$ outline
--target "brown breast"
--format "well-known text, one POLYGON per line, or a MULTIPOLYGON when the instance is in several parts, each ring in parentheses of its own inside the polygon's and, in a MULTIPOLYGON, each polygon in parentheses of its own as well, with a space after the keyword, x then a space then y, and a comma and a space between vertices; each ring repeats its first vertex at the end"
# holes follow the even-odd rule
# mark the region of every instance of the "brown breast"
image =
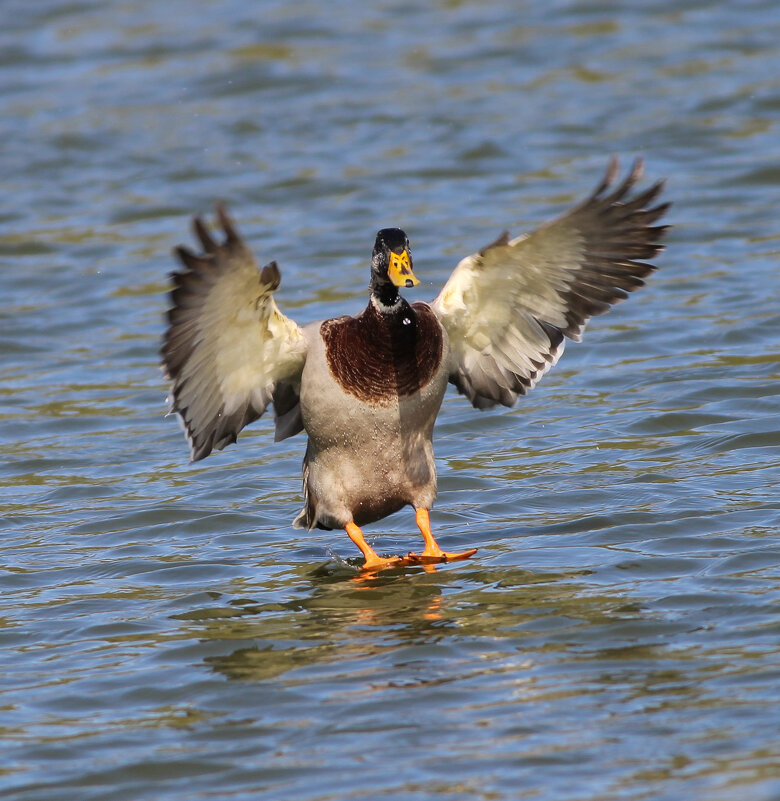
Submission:
POLYGON ((404 300, 399 311, 387 314, 380 313, 371 302, 360 315, 328 320, 322 323, 320 332, 326 347, 326 357, 331 373, 345 391, 365 402, 384 405, 399 397, 414 394, 431 381, 441 362, 443 345, 441 328, 437 319, 428 305, 424 303, 409 305, 404 300))

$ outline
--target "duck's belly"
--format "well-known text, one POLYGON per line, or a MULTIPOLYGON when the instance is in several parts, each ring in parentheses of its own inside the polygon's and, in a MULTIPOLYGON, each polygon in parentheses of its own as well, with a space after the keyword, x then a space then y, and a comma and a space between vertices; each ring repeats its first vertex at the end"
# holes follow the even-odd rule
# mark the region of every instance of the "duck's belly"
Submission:
POLYGON ((409 504, 417 507, 430 508, 436 496, 436 474, 432 440, 433 426, 446 389, 447 375, 442 368, 419 393, 403 397, 385 398, 381 402, 371 403, 346 392, 330 373, 319 343, 311 343, 302 379, 301 412, 309 440, 304 465, 304 486, 309 526, 342 528, 352 521, 360 525, 378 520, 409 504))
POLYGON ((345 438, 346 444, 320 448, 310 439, 307 451, 305 477, 307 501, 316 518, 315 523, 330 528, 344 528, 351 520, 361 525, 378 520, 409 504, 418 507, 430 508, 436 495, 436 476, 432 442, 422 437, 407 437, 392 446, 384 446, 367 438, 352 435, 345 438))

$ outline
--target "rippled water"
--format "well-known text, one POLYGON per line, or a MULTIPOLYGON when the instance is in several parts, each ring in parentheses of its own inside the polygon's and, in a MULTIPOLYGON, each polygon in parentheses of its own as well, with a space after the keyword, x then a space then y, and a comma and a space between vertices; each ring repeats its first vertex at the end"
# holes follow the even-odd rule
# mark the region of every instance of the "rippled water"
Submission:
MULTIPOLYGON (((775 2, 622 4, 578 2, 286 3, 12 0, 4 5, 0 78, 4 206, 0 214, 0 447, 0 556, 0 791, 14 801, 105 799, 535 799, 578 800, 780 799, 778 545, 780 301, 777 211, 780 201, 780 16, 775 2), (399 224, 409 232, 422 285, 415 298, 432 298, 458 259, 490 241, 507 225, 518 231, 558 212, 595 185, 610 153, 645 156, 652 177, 668 176, 675 230, 650 286, 592 326, 537 389, 513 411, 479 414, 453 393, 446 400, 436 434, 441 493, 432 519, 444 548, 481 547, 477 558, 430 572, 415 567, 360 581, 353 548, 342 532, 294 532, 288 524, 299 506, 300 437, 273 446, 270 422, 261 419, 229 450, 191 467, 178 426, 163 417, 165 392, 156 364, 171 246, 187 238, 187 217, 225 198, 262 259, 276 258, 284 271, 279 303, 301 323, 363 307, 368 259, 376 228, 399 224)), ((380 553, 400 553, 420 545, 411 513, 403 512, 368 529, 380 553)))

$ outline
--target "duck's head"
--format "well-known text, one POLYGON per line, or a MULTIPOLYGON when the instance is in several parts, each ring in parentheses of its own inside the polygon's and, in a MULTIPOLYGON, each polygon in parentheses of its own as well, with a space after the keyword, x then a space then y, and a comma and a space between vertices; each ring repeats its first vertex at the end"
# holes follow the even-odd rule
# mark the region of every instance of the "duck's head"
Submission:
POLYGON ((413 272, 412 258, 408 238, 403 230, 396 228, 387 228, 378 231, 372 255, 370 289, 376 295, 388 305, 387 301, 393 301, 398 295, 397 288, 402 287, 411 288, 420 283, 413 272))

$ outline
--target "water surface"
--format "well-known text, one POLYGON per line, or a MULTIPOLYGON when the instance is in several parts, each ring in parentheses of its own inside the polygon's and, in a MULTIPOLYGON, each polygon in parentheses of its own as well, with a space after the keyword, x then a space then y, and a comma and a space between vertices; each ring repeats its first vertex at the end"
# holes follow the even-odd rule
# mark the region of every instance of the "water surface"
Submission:
MULTIPOLYGON (((652 2, 634 6, 580 2, 290 3, 12 2, 5 8, 0 79, 4 206, 0 213, 0 448, 0 557, 0 789, 8 801, 271 799, 476 799, 769 801, 780 797, 778 683, 780 277, 778 267, 780 14, 770 0, 732 4, 652 2), (225 199, 262 260, 276 259, 284 272, 279 304, 301 323, 362 308, 373 236, 379 227, 401 225, 412 238, 421 299, 432 299, 458 259, 491 241, 506 226, 517 232, 558 213, 596 185, 610 153, 645 156, 652 177, 666 176, 676 229, 648 287, 588 328, 585 337, 515 410, 478 414, 454 393, 447 396, 435 435, 441 491, 432 522, 442 545, 453 550, 480 546, 477 558, 430 572, 415 567, 360 581, 353 547, 341 532, 295 532, 289 524, 300 505, 301 437, 275 445, 265 418, 243 433, 238 445, 191 467, 175 420, 164 417, 166 390, 156 365, 171 247, 187 238, 188 217, 225 199)), ((367 529, 380 553, 402 553, 420 545, 408 510, 367 529)))

